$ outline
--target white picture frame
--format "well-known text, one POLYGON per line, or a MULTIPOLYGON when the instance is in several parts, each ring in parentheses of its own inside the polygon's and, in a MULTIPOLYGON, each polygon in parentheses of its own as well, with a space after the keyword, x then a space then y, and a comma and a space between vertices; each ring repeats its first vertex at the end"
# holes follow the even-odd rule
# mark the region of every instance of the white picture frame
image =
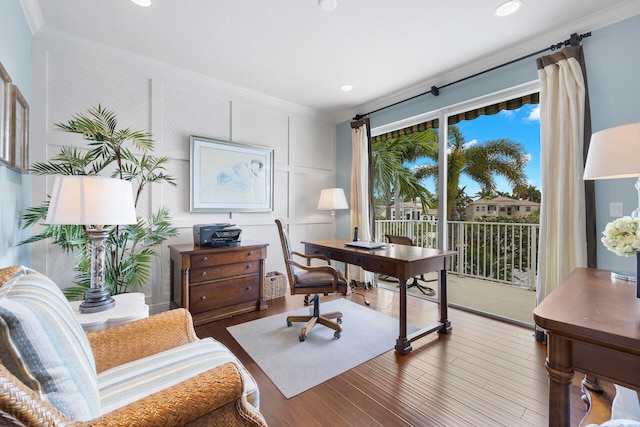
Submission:
POLYGON ((273 149, 261 146, 241 144, 190 135, 190 212, 264 212, 273 211, 273 196, 274 154, 273 149))

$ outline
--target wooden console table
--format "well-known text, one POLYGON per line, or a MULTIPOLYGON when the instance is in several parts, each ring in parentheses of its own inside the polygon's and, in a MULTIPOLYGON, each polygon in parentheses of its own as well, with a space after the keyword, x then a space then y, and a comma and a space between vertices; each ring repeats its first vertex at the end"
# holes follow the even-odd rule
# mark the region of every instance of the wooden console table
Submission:
POLYGON ((548 332, 548 356, 545 364, 549 378, 549 426, 570 426, 570 387, 575 370, 586 374, 583 387, 598 392, 600 378, 631 388, 640 389, 640 300, 636 296, 636 284, 625 281, 612 279, 610 271, 594 269, 577 268, 533 311, 535 323, 548 332))
POLYGON ((452 328, 448 316, 447 290, 446 281, 450 259, 456 252, 412 246, 392 244, 387 244, 381 249, 361 249, 344 245, 350 239, 332 239, 307 242, 302 242, 305 246, 306 255, 322 254, 333 260, 359 266, 368 271, 398 278, 400 286, 400 303, 399 336, 396 342, 395 349, 402 354, 408 354, 412 349, 411 342, 436 331, 444 334, 451 332, 452 328), (440 319, 431 325, 407 336, 407 280, 434 271, 439 272, 440 286, 438 293, 438 299, 440 310, 440 319))
POLYGON ((246 312, 266 309, 267 305, 263 290, 264 282, 264 262, 267 252, 267 243, 247 240, 234 247, 202 247, 191 244, 170 245, 171 269, 171 308, 183 307, 189 310, 193 317, 194 325, 197 325, 246 312))

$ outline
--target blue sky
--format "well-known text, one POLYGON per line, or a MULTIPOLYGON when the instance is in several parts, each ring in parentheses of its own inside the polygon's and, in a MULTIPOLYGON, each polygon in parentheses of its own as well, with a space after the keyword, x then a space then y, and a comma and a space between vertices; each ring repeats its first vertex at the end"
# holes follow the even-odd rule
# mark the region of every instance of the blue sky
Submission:
MULTIPOLYGON (((533 185, 540 190, 540 139, 539 116, 539 105, 527 104, 517 110, 504 110, 494 115, 483 115, 474 120, 465 120, 458 123, 458 127, 468 144, 480 144, 486 141, 494 139, 509 138, 524 145, 529 160, 525 169, 529 185, 533 185)), ((475 199, 480 188, 477 184, 462 175, 461 180, 461 187, 466 186, 465 193, 475 199)), ((512 187, 501 176, 496 177, 497 190, 512 193, 512 187)), ((435 193, 435 188, 433 180, 426 180, 425 184, 429 190, 435 193)))

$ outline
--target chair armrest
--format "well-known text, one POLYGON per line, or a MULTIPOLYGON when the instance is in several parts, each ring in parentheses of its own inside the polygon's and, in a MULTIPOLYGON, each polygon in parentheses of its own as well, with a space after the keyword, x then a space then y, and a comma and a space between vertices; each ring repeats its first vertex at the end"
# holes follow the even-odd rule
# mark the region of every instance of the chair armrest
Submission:
POLYGON ((579 426, 598 425, 610 420, 611 416, 611 409, 613 398, 616 391, 604 386, 602 392, 598 392, 590 390, 583 385, 581 388, 583 393, 582 399, 587 405, 587 413, 581 421, 579 426))
POLYGON ((339 277, 338 271, 334 267, 330 265, 310 266, 306 266, 298 263, 290 259, 285 260, 285 262, 291 265, 306 271, 313 272, 325 272, 329 273, 333 275, 332 292, 337 292, 338 283, 339 277))
MULTIPOLYGON (((0 364, 0 411, 9 415, 20 423, 14 425, 30 425, 53 426, 61 425, 70 426, 74 425, 74 422, 61 412, 51 405, 36 392, 24 384, 17 378, 10 373, 6 367, 0 364)), ((3 417, 0 421, 8 421, 3 417)), ((6 425, 1 422, 0 425, 6 425)))
POLYGON ((0 410, 14 418, 22 425, 88 427, 134 426, 139 427, 161 427, 182 425, 202 417, 203 425, 248 426, 267 426, 266 422, 258 410, 248 403, 243 395, 242 377, 237 366, 233 363, 226 363, 176 385, 151 395, 90 421, 78 422, 70 419, 13 376, 4 366, 0 365, 0 410))
POLYGON ((316 254, 308 255, 300 253, 301 252, 292 251, 291 254, 303 258, 307 261, 307 265, 310 266, 311 261, 314 259, 319 259, 325 261, 330 265, 330 260, 326 255, 322 254, 316 254))
POLYGON ((161 352, 198 339, 194 331, 191 314, 185 308, 180 308, 150 316, 150 317, 98 331, 86 332, 94 354, 97 372, 101 372, 116 366, 161 352))
POLYGON ((85 424, 98 427, 134 425, 138 427, 159 427, 184 425, 195 420, 208 422, 201 425, 250 426, 266 426, 266 421, 256 409, 247 403, 243 396, 243 385, 241 373, 236 365, 230 362, 216 367, 190 379, 148 396, 91 421, 85 424), (222 408, 219 414, 215 410, 222 408), (207 417, 202 420, 197 420, 202 417, 207 417), (235 418, 231 423, 230 418, 235 418))

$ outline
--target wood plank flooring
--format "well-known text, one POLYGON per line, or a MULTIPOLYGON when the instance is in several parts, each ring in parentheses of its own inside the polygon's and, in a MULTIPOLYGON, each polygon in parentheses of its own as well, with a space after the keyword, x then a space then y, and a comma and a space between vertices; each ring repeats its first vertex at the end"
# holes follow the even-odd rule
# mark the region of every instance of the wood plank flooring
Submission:
MULTIPOLYGON (((544 366, 546 346, 536 342, 532 330, 450 308, 449 315, 454 331, 448 335, 433 334, 413 343, 413 352, 404 356, 392 350, 290 399, 286 399, 269 379, 226 330, 228 326, 296 309, 302 306, 302 296, 288 296, 268 301, 268 310, 241 315, 195 327, 199 337, 211 336, 228 346, 254 376, 260 388, 260 410, 271 427, 358 426, 509 426, 548 426, 547 376, 544 366)), ((420 328, 430 324, 438 317, 437 304, 414 297, 408 297, 409 323, 420 328)), ((365 291, 373 309, 397 318, 399 305, 397 292, 381 289, 365 291)), ((572 390, 572 425, 578 425, 585 411, 579 387, 580 374, 576 374, 572 390)), ((364 304, 360 295, 347 296, 354 302, 364 304)), ((375 334, 375 325, 361 325, 369 330, 375 334)), ((323 301, 338 297, 328 296, 323 301)))

